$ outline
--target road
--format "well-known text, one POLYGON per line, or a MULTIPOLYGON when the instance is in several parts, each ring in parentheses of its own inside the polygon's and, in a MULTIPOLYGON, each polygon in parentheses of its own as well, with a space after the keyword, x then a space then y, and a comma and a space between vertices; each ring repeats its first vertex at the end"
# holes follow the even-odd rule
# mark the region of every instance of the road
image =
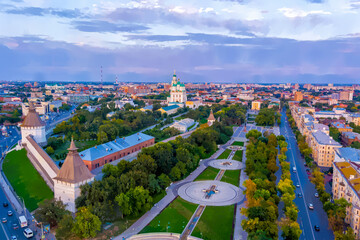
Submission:
MULTIPOLYGON (((9 203, 9 201, 6 196, 2 188, 0 186, 0 217, 1 219, 5 217, 7 220, 6 224, 1 222, 0 233, 0 239, 10 239, 11 236, 15 236, 19 239, 26 239, 22 232, 22 228, 13 229, 13 224, 17 224, 19 227, 18 215, 16 211, 15 211, 10 203, 7 207, 3 207, 3 203, 5 202, 9 203), (9 210, 13 212, 13 216, 8 216, 7 213, 9 210)), ((8 126, 7 129, 9 136, 7 137, 0 135, 0 146, 1 156, 3 155, 5 150, 7 146, 11 146, 19 140, 20 140, 21 136, 20 132, 16 128, 15 126, 8 126)))
POLYGON ((329 227, 327 215, 323 209, 320 199, 314 196, 316 192, 314 184, 311 183, 306 172, 306 168, 304 165, 305 161, 301 156, 296 140, 295 136, 292 131, 286 117, 285 109, 283 109, 282 113, 280 129, 280 133, 285 136, 288 144, 288 148, 287 157, 291 165, 291 169, 296 166, 296 172, 291 171, 291 178, 295 185, 300 184, 300 188, 296 188, 296 197, 294 201, 298 207, 299 211, 298 218, 298 222, 303 232, 300 237, 300 239, 325 239, 329 240, 335 238, 329 227), (314 210, 310 210, 308 207, 309 202, 314 205, 314 210), (314 229, 315 224, 320 227, 320 231, 316 232, 314 229), (299 198, 297 193, 301 193, 303 197, 299 198))

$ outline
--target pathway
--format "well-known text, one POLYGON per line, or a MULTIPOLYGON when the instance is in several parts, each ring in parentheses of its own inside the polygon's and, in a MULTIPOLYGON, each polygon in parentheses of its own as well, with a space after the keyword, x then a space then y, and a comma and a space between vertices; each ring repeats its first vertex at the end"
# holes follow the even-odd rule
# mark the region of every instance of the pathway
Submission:
MULTIPOLYGON (((178 189, 183 185, 187 183, 192 182, 207 168, 208 162, 217 158, 234 140, 230 140, 226 144, 222 145, 217 152, 216 152, 209 158, 204 160, 200 160, 199 167, 192 172, 189 176, 179 182, 173 183, 166 189, 167 195, 156 204, 155 204, 151 210, 147 212, 140 218, 131 226, 121 234, 113 239, 116 240, 121 240, 126 239, 132 236, 137 234, 146 226, 172 202, 178 195, 178 189)), ((191 134, 191 131, 184 134, 191 134)), ((235 132, 239 129, 235 128, 235 132)))

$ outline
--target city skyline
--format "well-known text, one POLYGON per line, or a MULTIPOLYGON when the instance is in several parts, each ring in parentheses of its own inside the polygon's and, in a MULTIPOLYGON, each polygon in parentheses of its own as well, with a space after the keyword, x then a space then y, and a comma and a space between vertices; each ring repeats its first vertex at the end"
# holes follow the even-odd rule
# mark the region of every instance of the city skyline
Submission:
POLYGON ((278 83, 291 82, 320 84, 333 83, 357 83, 360 70, 359 54, 360 50, 359 40, 360 26, 352 23, 360 21, 360 1, 311 1, 299 0, 288 3, 284 1, 269 2, 263 1, 197 1, 190 4, 177 1, 155 1, 103 2, 92 1, 80 2, 67 1, 57 2, 6 1, 1 2, 0 21, 5 24, 0 24, 0 53, 2 60, 0 67, 0 80, 49 81, 100 81, 100 66, 103 66, 103 82, 114 82, 117 74, 119 81, 152 82, 167 82, 175 68, 182 82, 221 82, 278 83))

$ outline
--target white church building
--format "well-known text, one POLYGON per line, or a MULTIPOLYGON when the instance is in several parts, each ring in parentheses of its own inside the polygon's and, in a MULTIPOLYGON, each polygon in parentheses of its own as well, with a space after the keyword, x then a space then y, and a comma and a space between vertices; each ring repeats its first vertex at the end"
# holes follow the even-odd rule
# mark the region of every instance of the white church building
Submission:
POLYGON ((187 100, 185 84, 181 83, 180 84, 180 79, 177 79, 176 73, 174 71, 173 78, 171 83, 170 92, 170 97, 167 98, 167 102, 169 106, 172 105, 181 105, 185 106, 185 104, 187 100))

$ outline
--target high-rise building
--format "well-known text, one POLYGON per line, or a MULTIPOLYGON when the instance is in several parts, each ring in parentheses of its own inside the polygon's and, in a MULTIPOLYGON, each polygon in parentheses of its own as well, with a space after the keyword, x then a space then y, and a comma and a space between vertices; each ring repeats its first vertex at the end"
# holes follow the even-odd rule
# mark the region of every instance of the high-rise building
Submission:
POLYGON ((295 101, 299 101, 299 102, 303 100, 303 96, 302 92, 297 91, 296 93, 295 91, 294 99, 295 101))
POLYGON ((353 99, 353 91, 343 91, 341 92, 340 93, 340 97, 339 95, 340 100, 348 101, 352 101, 353 99))

